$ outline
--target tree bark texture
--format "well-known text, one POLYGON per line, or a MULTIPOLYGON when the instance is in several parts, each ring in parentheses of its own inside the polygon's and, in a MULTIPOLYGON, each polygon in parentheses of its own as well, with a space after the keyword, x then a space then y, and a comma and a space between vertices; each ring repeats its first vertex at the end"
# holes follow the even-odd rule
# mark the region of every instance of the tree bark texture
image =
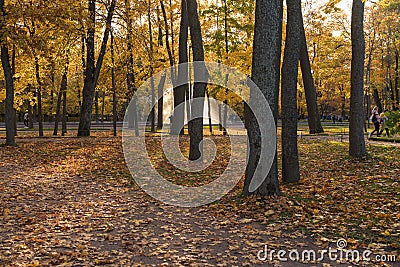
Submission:
MULTIPOLYGON (((272 111, 276 125, 278 110, 278 99, 280 75, 281 44, 282 38, 283 0, 256 0, 255 20, 252 63, 252 79, 262 92, 267 100, 272 111)), ((261 138, 259 128, 254 116, 245 105, 246 126, 249 138, 248 159, 245 175, 244 187, 243 191, 246 196, 252 193, 263 195, 271 195, 280 194, 278 178, 277 157, 275 153, 274 161, 268 174, 261 186, 255 192, 249 192, 249 186, 256 168, 259 163, 259 159, 261 151, 261 138)), ((250 101, 254 101, 253 100, 250 94, 250 101)))
POLYGON ((283 62, 282 65, 281 97, 282 119, 282 180, 285 182, 296 182, 300 180, 299 164, 298 157, 297 132, 297 122, 298 118, 297 109, 297 88, 298 66, 300 54, 301 26, 302 17, 301 16, 301 0, 287 0, 287 14, 286 37, 283 62))
POLYGON ((351 25, 352 56, 351 63, 351 85, 350 108, 349 141, 349 155, 356 158, 361 158, 366 155, 366 151, 363 127, 363 122, 364 118, 363 113, 363 105, 364 79, 363 81, 364 73, 364 65, 365 45, 363 29, 364 7, 364 3, 360 0, 353 0, 352 8, 351 25))

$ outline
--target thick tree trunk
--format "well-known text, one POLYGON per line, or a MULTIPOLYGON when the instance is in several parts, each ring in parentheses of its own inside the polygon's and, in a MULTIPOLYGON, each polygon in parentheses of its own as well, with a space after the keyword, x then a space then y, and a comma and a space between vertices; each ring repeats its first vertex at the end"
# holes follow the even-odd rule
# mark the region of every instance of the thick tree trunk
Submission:
POLYGON ((363 30, 364 4, 361 0, 353 0, 352 10, 351 25, 352 54, 351 67, 351 85, 350 108, 350 116, 349 151, 351 157, 361 158, 366 155, 366 150, 364 137, 363 124, 364 117, 363 114, 363 92, 364 62, 365 46, 363 30))
POLYGON ((37 111, 38 115, 39 131, 39 136, 41 137, 44 135, 43 130, 43 123, 42 104, 42 83, 40 77, 40 71, 39 60, 37 56, 35 56, 35 69, 37 85, 37 111))
MULTIPOLYGON (((278 113, 278 98, 280 75, 280 65, 281 53, 282 31, 283 0, 257 0, 256 4, 254 34, 252 62, 252 79, 262 92, 269 104, 276 122, 278 113)), ((268 175, 258 189, 253 192, 249 192, 249 186, 259 162, 259 158, 261 153, 261 140, 260 131, 257 122, 250 112, 246 112, 246 127, 248 131, 249 140, 248 161, 246 169, 244 187, 243 191, 246 196, 252 193, 263 195, 271 195, 280 194, 278 178, 277 155, 275 154, 274 160, 268 175)), ((250 95, 250 101, 254 100, 250 95)))
POLYGON ((312 75, 310 62, 308 52, 305 32, 304 27, 303 20, 302 18, 300 28, 301 32, 300 37, 300 61, 302 76, 305 92, 307 107, 308 118, 308 122, 309 130, 310 134, 320 133, 324 132, 321 124, 320 119, 317 102, 317 98, 316 89, 314 84, 314 80, 312 75))
MULTIPOLYGON (((203 119, 204 101, 199 101, 198 98, 202 98, 204 100, 207 83, 203 83, 195 82, 193 90, 193 101, 191 107, 191 115, 193 119, 189 122, 190 148, 189 153, 189 160, 196 160, 201 158, 202 154, 202 149, 201 142, 203 139, 203 119)), ((196 64, 194 70, 195 81, 197 77, 207 75, 207 71, 204 62, 204 50, 200 23, 198 13, 197 0, 187 0, 188 18, 190 29, 190 33, 193 55, 193 60, 196 64)))
POLYGON ((67 85, 67 76, 69 63, 67 60, 65 67, 64 66, 64 71, 62 77, 60 88, 58 95, 57 100, 56 112, 54 129, 53 134, 55 136, 57 136, 58 132, 58 126, 60 119, 61 115, 60 117, 61 106, 63 97, 63 92, 66 91, 67 85))
MULTIPOLYGON (((1 58, 2 66, 4 73, 6 88, 6 101, 5 105, 6 111, 5 117, 6 131, 6 145, 11 146, 15 146, 15 135, 16 133, 14 125, 15 124, 14 107, 14 89, 13 72, 11 67, 10 62, 9 54, 7 44, 7 38, 4 33, 3 33, 1 37, 2 41, 1 48, 1 58)), ((4 9, 4 0, 0 0, 0 10, 2 18, 4 19, 5 14, 4 9)), ((5 26, 3 21, 0 24, 0 31, 5 32, 5 26)))
POLYGON ((86 39, 87 49, 87 53, 85 77, 83 90, 83 98, 80 113, 80 118, 78 132, 78 136, 90 136, 91 120, 93 99, 95 90, 106 50, 108 38, 111 30, 111 22, 117 0, 112 0, 111 4, 108 10, 106 21, 106 27, 104 33, 99 55, 95 66, 94 52, 95 24, 95 0, 88 0, 89 8, 90 24, 86 39))
MULTIPOLYGON (((188 69, 186 64, 183 64, 188 62, 188 51, 187 47, 188 35, 188 28, 189 26, 188 17, 187 0, 181 0, 181 18, 180 22, 179 45, 179 56, 178 77, 178 81, 183 84, 173 89, 174 101, 174 105, 173 118, 170 133, 174 135, 184 135, 184 127, 182 127, 184 123, 184 108, 177 109, 178 106, 185 101, 185 93, 188 87, 187 80, 188 82, 188 69)), ((165 9, 163 12, 165 25, 167 29, 167 22, 165 13, 165 9)), ((170 59, 170 64, 174 62, 171 59, 172 53, 170 59)), ((167 46, 168 48, 168 39, 166 39, 167 46)), ((165 36, 168 36, 167 31, 165 36)))
POLYGON ((85 39, 86 43, 86 60, 84 81, 84 85, 82 91, 82 102, 80 110, 80 119, 78 131, 78 136, 90 136, 90 132, 92 107, 94 93, 94 85, 95 57, 95 53, 94 49, 95 43, 94 37, 95 39, 95 0, 88 0, 89 17, 89 21, 88 25, 87 35, 85 39))
POLYGON ((281 98, 282 120, 282 180, 285 182, 298 182, 300 178, 298 155, 297 134, 297 122, 298 118, 297 109, 297 88, 298 66, 300 54, 301 26, 302 17, 301 16, 301 0, 287 0, 287 14, 286 37, 283 62, 282 65, 281 98))

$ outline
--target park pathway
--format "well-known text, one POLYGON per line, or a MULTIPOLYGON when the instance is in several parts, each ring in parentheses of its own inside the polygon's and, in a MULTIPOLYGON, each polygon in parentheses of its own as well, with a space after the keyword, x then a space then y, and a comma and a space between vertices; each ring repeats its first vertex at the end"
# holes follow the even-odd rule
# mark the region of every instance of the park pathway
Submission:
MULTIPOLYGON (((30 139, 19 140, 20 148, 0 148, 0 240, 0 266, 262 266, 313 266, 296 262, 260 261, 256 254, 267 245, 269 249, 318 249, 318 243, 298 232, 286 232, 284 224, 264 224, 252 219, 251 215, 238 212, 239 207, 227 205, 225 209, 219 205, 217 210, 212 205, 195 208, 179 208, 166 205, 153 199, 128 180, 129 174, 124 165, 120 144, 115 138, 101 138, 67 139, 37 139, 33 144, 30 139)), ((349 263, 340 265, 336 262, 328 262, 324 266, 349 266, 349 263)), ((268 200, 262 200, 261 205, 268 205, 268 200)))

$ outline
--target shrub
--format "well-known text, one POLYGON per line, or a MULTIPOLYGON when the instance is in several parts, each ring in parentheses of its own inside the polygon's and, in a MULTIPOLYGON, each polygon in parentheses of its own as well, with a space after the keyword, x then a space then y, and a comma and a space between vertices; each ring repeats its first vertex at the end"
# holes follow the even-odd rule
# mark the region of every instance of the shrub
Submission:
POLYGON ((388 116, 388 118, 387 125, 389 129, 391 134, 396 135, 394 134, 400 133, 400 111, 392 111, 388 116))

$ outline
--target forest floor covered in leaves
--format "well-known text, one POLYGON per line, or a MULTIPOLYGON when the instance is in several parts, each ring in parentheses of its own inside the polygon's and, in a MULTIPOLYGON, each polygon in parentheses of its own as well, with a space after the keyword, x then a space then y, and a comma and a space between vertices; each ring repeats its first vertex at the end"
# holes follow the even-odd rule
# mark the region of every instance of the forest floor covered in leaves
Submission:
MULTIPOLYGON (((110 137, 104 133, 95 133, 96 137, 84 138, 31 138, 28 133, 17 139, 18 147, 0 147, 0 266, 209 266, 357 266, 361 265, 400 266, 400 149, 397 145, 368 142, 369 156, 362 161, 351 159, 347 156, 348 143, 327 137, 306 137, 299 139, 301 182, 295 185, 281 185, 282 197, 244 197, 241 193, 243 180, 226 196, 214 203, 196 208, 180 208, 166 205, 150 197, 136 185, 125 164, 120 137, 110 137), (397 262, 387 262, 365 261, 330 260, 326 255, 322 262, 296 261, 279 261, 275 255, 273 260, 259 260, 256 255, 267 246, 269 250, 296 250, 312 249, 316 251, 336 247, 336 241, 342 237, 347 243, 346 249, 371 250, 376 254, 397 257, 397 262)), ((198 180, 187 179, 176 171, 164 173, 171 181, 197 186, 198 180)), ((222 163, 211 165, 207 180, 214 180, 213 173, 218 174, 222 163)), ((213 137, 218 147, 223 150, 227 147, 225 137, 213 137)), ((158 143, 151 138, 147 149, 159 152, 158 143)), ((183 137, 183 145, 189 141, 183 137)))

